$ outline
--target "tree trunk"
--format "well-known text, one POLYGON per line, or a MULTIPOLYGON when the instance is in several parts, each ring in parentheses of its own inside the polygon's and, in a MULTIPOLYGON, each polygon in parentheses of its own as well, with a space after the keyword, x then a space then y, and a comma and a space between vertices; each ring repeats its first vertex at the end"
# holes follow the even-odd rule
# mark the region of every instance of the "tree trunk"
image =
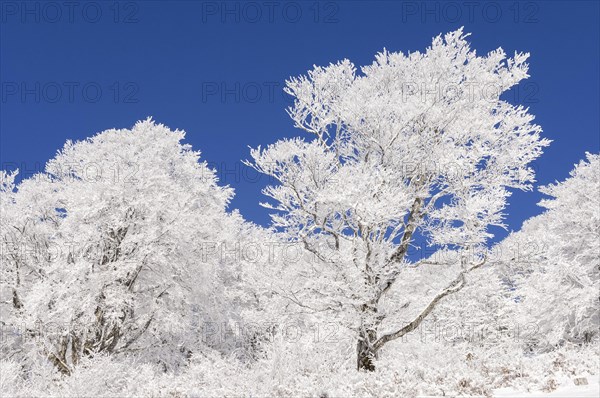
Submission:
POLYGON ((370 329, 361 331, 359 335, 359 339, 357 343, 357 370, 375 371, 375 366, 374 361, 377 356, 377 352, 373 346, 373 344, 376 340, 377 334, 375 330, 370 329))

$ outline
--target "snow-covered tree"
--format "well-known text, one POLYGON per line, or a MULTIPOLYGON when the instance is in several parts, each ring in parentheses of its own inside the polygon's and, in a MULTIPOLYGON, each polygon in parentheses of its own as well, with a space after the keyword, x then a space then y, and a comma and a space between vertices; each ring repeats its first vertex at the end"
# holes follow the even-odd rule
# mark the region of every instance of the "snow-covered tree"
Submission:
POLYGON ((520 231, 512 234, 501 243, 502 266, 497 269, 516 286, 513 292, 520 302, 518 313, 521 319, 535 322, 538 327, 538 333, 534 342, 543 350, 568 342, 581 343, 597 339, 600 325, 598 304, 600 287, 600 155, 587 153, 587 159, 579 162, 565 181, 541 187, 540 191, 552 198, 541 200, 540 205, 548 210, 544 213, 527 220, 520 231))
POLYGON ((200 154, 181 142, 185 135, 183 131, 173 131, 149 119, 138 123, 130 130, 109 130, 79 142, 68 142, 46 166, 45 171, 14 186, 14 174, 3 173, 2 186, 2 318, 7 327, 21 331, 24 349, 41 353, 66 374, 84 357, 104 353, 139 353, 146 359, 160 362, 166 367, 174 366, 190 355, 200 340, 202 322, 219 322, 229 320, 233 308, 223 293, 224 281, 233 277, 234 270, 224 267, 219 256, 206 257, 205 242, 235 240, 242 219, 236 213, 228 214, 226 208, 233 194, 232 189, 218 186, 215 173, 199 160, 200 154))
POLYGON ((442 298, 463 288, 467 273, 484 262, 475 250, 491 236, 489 225, 503 226, 503 213, 510 188, 528 190, 535 174, 529 165, 549 142, 540 137, 541 129, 526 108, 513 105, 501 99, 501 94, 528 76, 527 54, 519 53, 508 59, 501 48, 480 57, 470 48, 462 29, 436 38, 426 51, 406 54, 384 51, 376 55, 375 62, 358 72, 349 60, 310 70, 308 75, 290 79, 285 91, 295 98, 289 113, 296 126, 310 134, 310 138, 285 139, 267 147, 253 149, 248 164, 278 181, 263 192, 274 201, 263 205, 274 210, 273 225, 286 233, 291 241, 300 242, 316 259, 311 263, 299 262, 288 267, 295 273, 278 291, 307 311, 327 313, 341 318, 355 333, 357 340, 357 368, 373 370, 377 352, 387 343, 415 329, 442 298), (458 248, 462 254, 460 270, 446 287, 430 298, 410 322, 382 328, 383 320, 395 322, 381 307, 386 294, 409 266, 425 265, 425 261, 413 263, 407 254, 416 236, 425 237, 432 246, 458 248))

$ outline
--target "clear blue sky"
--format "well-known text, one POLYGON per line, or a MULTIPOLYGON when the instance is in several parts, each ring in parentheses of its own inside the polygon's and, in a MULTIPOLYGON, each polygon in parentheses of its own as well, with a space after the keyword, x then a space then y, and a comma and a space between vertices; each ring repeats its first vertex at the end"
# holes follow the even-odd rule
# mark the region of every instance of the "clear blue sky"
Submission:
MULTIPOLYGON (((512 96, 515 101, 529 106, 552 143, 536 164, 540 184, 562 180, 586 151, 599 152, 599 82, 600 14, 598 1, 467 1, 463 2, 367 1, 226 2, 216 1, 120 1, 70 2, 2 1, 0 11, 2 99, 0 119, 2 168, 14 169, 17 165, 27 173, 40 168, 69 139, 80 139, 109 128, 128 128, 147 115, 164 124, 187 131, 187 142, 201 150, 203 159, 220 167, 221 181, 234 187, 237 195, 231 207, 238 208, 247 219, 267 225, 269 212, 258 205, 266 178, 258 178, 238 162, 249 157, 248 147, 269 144, 282 137, 299 134, 284 111, 289 102, 281 92, 285 78, 306 72, 313 64, 322 65, 346 58, 358 65, 370 64, 375 53, 384 48, 393 51, 423 50, 435 35, 465 26, 474 47, 480 54, 501 46, 511 55, 515 50, 531 52, 529 80, 512 96)), ((511 229, 519 229, 524 219, 541 212, 538 193, 516 193, 510 200, 508 223, 511 229)))

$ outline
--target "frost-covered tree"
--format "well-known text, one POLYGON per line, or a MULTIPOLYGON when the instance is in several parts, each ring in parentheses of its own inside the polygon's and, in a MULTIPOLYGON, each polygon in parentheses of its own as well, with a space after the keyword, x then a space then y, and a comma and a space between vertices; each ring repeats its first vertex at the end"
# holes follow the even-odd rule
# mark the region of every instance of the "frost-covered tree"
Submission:
POLYGON ((357 72, 354 65, 347 60, 309 71, 308 75, 290 79, 285 90, 295 99, 288 112, 297 127, 307 132, 311 138, 284 139, 266 148, 253 148, 251 166, 275 179, 277 184, 266 187, 264 193, 274 201, 264 205, 274 210, 273 225, 286 233, 290 240, 299 242, 314 256, 315 262, 286 265, 295 273, 278 292, 307 311, 327 313, 341 318, 355 333, 357 340, 357 368, 372 370, 377 353, 387 343, 415 329, 443 297, 462 289, 468 272, 484 263, 479 255, 465 256, 492 236, 488 227, 503 225, 503 213, 510 188, 528 190, 535 174, 529 165, 549 142, 539 137, 541 130, 525 107, 513 105, 501 99, 501 94, 528 76, 527 54, 519 53, 508 59, 501 48, 480 57, 470 48, 462 29, 436 38, 426 51, 406 54, 384 51, 376 55, 375 62, 357 72), (386 294, 408 267, 425 264, 411 262, 406 253, 417 235, 426 238, 431 246, 457 248, 462 252, 461 269, 449 283, 425 303, 412 320, 403 326, 399 319, 394 326, 382 330, 382 322, 389 316, 380 306, 386 294))
POLYGON ((137 354, 148 360, 159 361, 166 367, 175 366, 190 355, 200 341, 202 322, 220 322, 229 319, 233 308, 223 294, 224 281, 233 277, 217 255, 207 258, 205 242, 235 240, 241 218, 236 214, 227 214, 226 208, 233 193, 231 188, 217 186, 216 174, 198 159, 200 154, 181 142, 185 135, 183 131, 173 131, 149 119, 138 123, 130 130, 108 130, 80 142, 68 142, 46 166, 45 171, 14 186, 14 174, 2 173, 2 277, 1 282, 3 331, 14 329, 22 334, 21 351, 40 353, 66 374, 84 357, 99 354, 137 354))
POLYGON ((509 236, 501 243, 502 263, 498 270, 515 285, 513 293, 520 302, 518 314, 522 322, 526 320, 536 323, 538 331, 535 342, 542 351, 567 342, 582 343, 597 339, 600 325, 598 304, 600 287, 600 155, 587 153, 587 159, 579 162, 565 181, 541 187, 540 191, 552 198, 541 200, 540 205, 548 210, 544 213, 527 220, 520 231, 509 236))

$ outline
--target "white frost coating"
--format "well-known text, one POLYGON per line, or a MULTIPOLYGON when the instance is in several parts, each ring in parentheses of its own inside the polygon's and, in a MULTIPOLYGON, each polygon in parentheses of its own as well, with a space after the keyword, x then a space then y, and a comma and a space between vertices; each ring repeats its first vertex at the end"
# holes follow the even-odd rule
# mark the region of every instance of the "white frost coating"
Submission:
MULTIPOLYGON (((540 137, 541 129, 526 108, 513 105, 501 99, 501 94, 528 76, 527 54, 519 53, 508 59, 501 48, 479 57, 466 40, 466 36, 461 29, 436 38, 424 53, 378 53, 373 64, 361 68, 362 74, 347 60, 309 71, 308 75, 290 79, 285 90, 294 97, 294 103, 288 111, 296 126, 310 134, 308 139, 300 138, 282 140, 265 148, 251 150, 252 161, 246 163, 278 182, 263 191, 272 201, 263 205, 274 210, 273 223, 324 261, 316 271, 300 269, 295 284, 286 289, 294 292, 296 303, 314 310, 340 314, 358 337, 359 367, 371 368, 370 360, 385 343, 406 334, 398 324, 392 330, 380 330, 381 322, 389 315, 381 311, 379 302, 409 263, 407 253, 416 234, 424 236, 432 246, 475 250, 491 237, 489 226, 503 226, 503 213, 510 188, 529 190, 535 174, 529 165, 550 142, 540 137)), ((471 258, 463 260, 463 271, 426 306, 408 329, 418 324, 442 298, 462 288, 465 274, 481 260, 471 258)))
POLYGON ((244 221, 236 211, 227 211, 234 190, 219 185, 215 174, 183 140, 185 135, 147 119, 130 129, 105 131, 80 142, 68 142, 38 175, 19 181, 16 173, 0 172, 0 230, 2 266, 0 272, 0 389, 2 396, 172 396, 345 396, 370 397, 465 396, 598 396, 598 299, 600 259, 600 155, 588 154, 567 180, 543 188, 545 213, 527 221, 521 229, 490 250, 485 247, 495 226, 503 226, 506 201, 512 189, 532 190, 535 182, 532 163, 548 143, 526 109, 501 100, 501 94, 527 76, 526 53, 507 58, 501 49, 480 57, 470 49, 462 29, 436 38, 424 53, 377 53, 375 62, 359 71, 348 61, 315 68, 306 76, 290 79, 286 90, 296 99, 288 111, 295 125, 309 134, 252 150, 248 165, 276 179, 266 190, 275 228, 263 228, 244 221), (589 386, 574 386, 574 379, 587 379, 589 386))

